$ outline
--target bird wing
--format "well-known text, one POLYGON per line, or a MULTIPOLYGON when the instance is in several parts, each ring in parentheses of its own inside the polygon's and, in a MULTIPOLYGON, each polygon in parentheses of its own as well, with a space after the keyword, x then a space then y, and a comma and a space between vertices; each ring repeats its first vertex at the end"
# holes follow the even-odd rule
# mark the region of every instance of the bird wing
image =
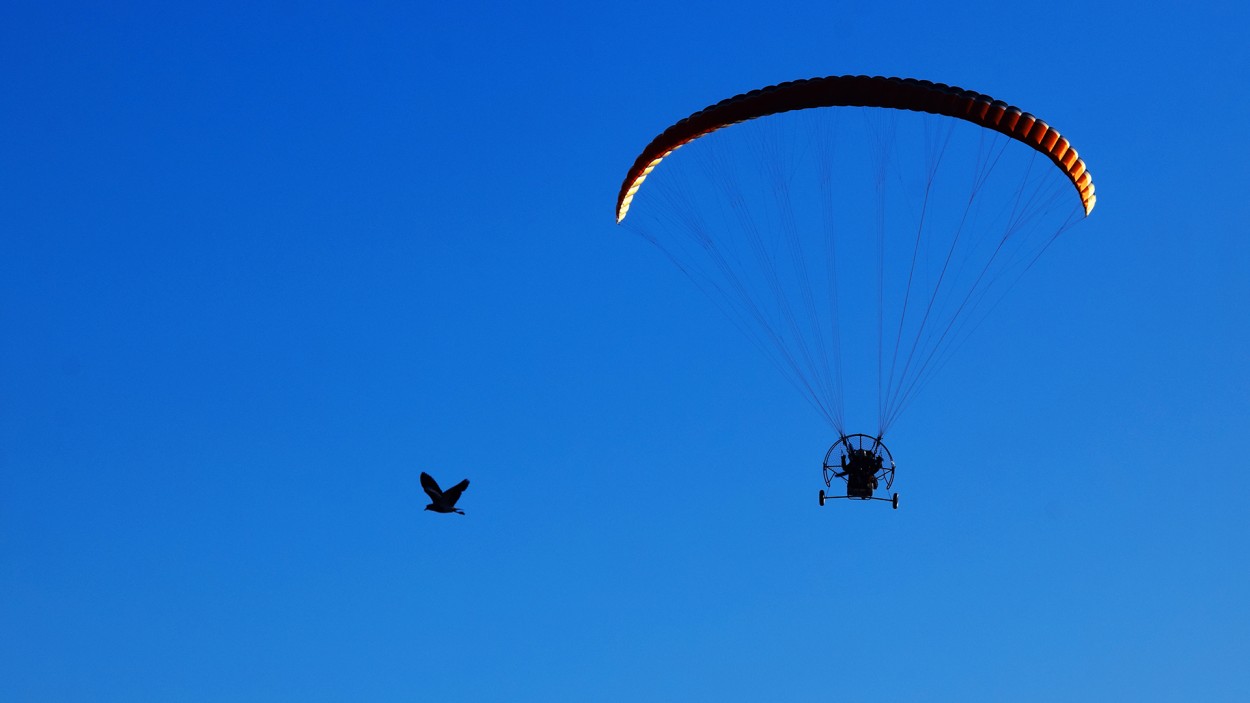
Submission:
POLYGON ((454 506, 460 497, 462 492, 467 488, 470 480, 466 479, 451 488, 449 488, 443 495, 445 501, 446 499, 448 507, 454 506))
POLYGON ((441 501, 444 495, 436 481, 428 473, 422 472, 420 476, 421 486, 433 502, 437 503, 441 501))

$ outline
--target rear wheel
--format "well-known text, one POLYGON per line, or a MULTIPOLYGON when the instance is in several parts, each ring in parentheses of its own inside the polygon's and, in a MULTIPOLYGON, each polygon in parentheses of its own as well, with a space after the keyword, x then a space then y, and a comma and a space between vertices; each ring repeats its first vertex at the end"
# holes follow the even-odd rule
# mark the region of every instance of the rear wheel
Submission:
POLYGON ((822 488, 819 492, 819 505, 823 507, 825 503, 826 497, 825 492, 822 488))
POLYGON ((897 510, 898 506, 899 498, 899 493, 893 493, 892 503, 893 509, 897 510))

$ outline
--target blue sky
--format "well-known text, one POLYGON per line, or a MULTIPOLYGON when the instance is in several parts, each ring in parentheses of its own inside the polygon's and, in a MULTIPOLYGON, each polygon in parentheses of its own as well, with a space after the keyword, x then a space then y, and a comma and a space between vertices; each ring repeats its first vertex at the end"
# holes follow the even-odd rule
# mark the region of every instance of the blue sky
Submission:
POLYGON ((555 5, 298 3, 85 5, 11 2, 0 15, 0 499, 0 699, 17 701, 624 700, 1244 700, 1250 695, 1245 443, 1249 406, 1250 261, 1246 110, 1250 105, 1249 11, 1240 3, 904 6, 885 3, 555 5), (617 187, 637 152, 664 126, 720 98, 787 79, 847 73, 914 76, 974 88, 1037 112, 1079 145, 1098 182, 1098 210, 1045 257, 892 430, 904 506, 815 504, 829 428, 725 318, 653 249, 612 222, 617 187), (425 469, 447 484, 469 476, 465 517, 427 514, 416 476, 425 469))

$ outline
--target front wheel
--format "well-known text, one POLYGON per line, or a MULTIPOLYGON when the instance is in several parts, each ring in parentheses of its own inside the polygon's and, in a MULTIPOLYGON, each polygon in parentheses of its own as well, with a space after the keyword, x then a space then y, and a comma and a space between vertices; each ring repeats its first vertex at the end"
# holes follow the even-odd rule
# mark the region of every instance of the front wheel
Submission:
POLYGON ((899 496, 898 492, 893 494, 892 503, 893 509, 897 510, 898 508, 899 496))

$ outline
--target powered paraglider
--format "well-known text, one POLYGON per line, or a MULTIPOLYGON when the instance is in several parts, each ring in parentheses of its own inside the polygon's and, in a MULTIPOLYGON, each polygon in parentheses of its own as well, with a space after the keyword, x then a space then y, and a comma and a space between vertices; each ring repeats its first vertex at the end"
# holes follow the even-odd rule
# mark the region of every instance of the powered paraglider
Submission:
MULTIPOLYGON (((1025 111, 976 92, 916 79, 857 76, 835 76, 785 83, 731 97, 675 123, 652 140, 628 170, 617 199, 615 219, 653 244, 729 315, 819 412, 839 436, 828 455, 842 448, 847 465, 833 464, 833 475, 848 480, 847 497, 869 498, 882 479, 893 484, 893 460, 881 461, 882 438, 920 390, 1058 236, 1093 211, 1096 201, 1092 176, 1072 145, 1051 126, 1025 111), (875 433, 847 434, 845 398, 853 398, 857 415, 874 395, 878 401, 875 433), (851 439, 872 440, 868 454, 851 439)), ((832 481, 828 456, 825 463, 826 486, 832 481)))

